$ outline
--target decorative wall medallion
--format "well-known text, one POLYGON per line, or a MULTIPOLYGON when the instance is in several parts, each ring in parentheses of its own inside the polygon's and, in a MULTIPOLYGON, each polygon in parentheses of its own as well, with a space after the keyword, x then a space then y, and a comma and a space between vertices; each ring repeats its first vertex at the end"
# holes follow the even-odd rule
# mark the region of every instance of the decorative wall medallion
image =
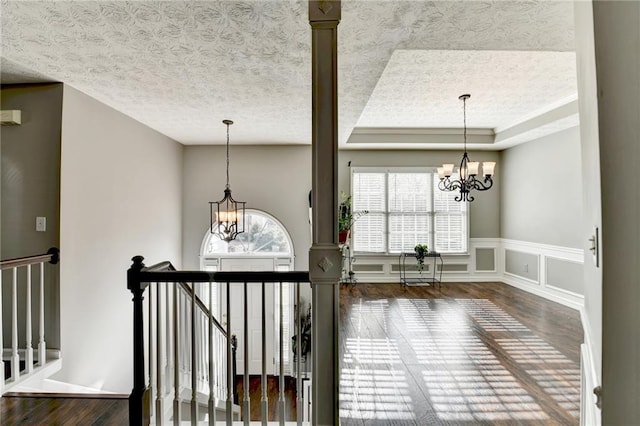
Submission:
POLYGON ((329 271, 333 266, 333 263, 326 257, 324 257, 318 264, 319 267, 325 272, 329 271))

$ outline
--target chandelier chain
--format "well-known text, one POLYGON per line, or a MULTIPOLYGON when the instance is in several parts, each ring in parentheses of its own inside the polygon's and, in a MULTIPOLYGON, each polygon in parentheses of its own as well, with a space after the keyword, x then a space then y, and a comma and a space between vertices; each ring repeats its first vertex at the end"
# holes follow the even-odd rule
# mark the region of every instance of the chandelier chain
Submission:
POLYGON ((229 166, 230 162, 229 155, 229 129, 230 123, 225 123, 227 127, 226 146, 226 189, 230 188, 229 181, 229 166))
POLYGON ((466 97, 463 97, 463 117, 464 145, 464 151, 466 154, 467 150, 467 146, 466 148, 467 140, 467 133, 466 114, 466 97))

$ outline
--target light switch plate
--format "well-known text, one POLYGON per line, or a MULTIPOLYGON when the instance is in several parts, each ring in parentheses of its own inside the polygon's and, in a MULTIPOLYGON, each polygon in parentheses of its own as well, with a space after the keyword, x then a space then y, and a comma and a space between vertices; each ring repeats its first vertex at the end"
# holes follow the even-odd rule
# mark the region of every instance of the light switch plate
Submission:
POLYGON ((41 232, 45 232, 46 230, 46 217, 36 217, 36 231, 41 232))

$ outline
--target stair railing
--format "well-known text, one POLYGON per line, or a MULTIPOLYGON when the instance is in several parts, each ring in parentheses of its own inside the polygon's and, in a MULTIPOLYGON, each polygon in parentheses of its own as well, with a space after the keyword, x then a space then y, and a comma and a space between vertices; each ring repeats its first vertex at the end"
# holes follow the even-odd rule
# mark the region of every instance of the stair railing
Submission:
MULTIPOLYGON (((226 424, 231 425, 237 412, 235 336, 231 336, 231 315, 227 316, 226 329, 215 319, 208 306, 199 299, 197 290, 208 284, 209 300, 213 299, 211 283, 226 283, 227 295, 226 305, 227 313, 231 312, 231 285, 244 285, 244 291, 244 368, 243 423, 249 425, 249 351, 247 291, 247 283, 262 283, 262 367, 261 388, 262 424, 267 425, 268 404, 266 366, 265 299, 265 283, 279 283, 281 304, 283 283, 293 283, 296 287, 298 306, 300 302, 299 284, 309 282, 308 272, 232 272, 176 271, 168 261, 146 268, 142 256, 136 256, 128 273, 128 288, 133 294, 133 358, 133 388, 129 398, 129 425, 148 425, 153 417, 157 425, 165 424, 171 416, 175 426, 183 420, 181 410, 183 403, 189 403, 189 417, 193 426, 199 422, 199 406, 206 405, 209 425, 217 424, 217 408, 225 412, 226 424), (173 396, 172 410, 165 410, 167 395, 173 396), (146 291, 149 302, 147 306, 142 302, 146 291), (149 319, 145 330, 145 309, 149 319), (164 379, 172 377, 172 386, 164 379), (155 396, 155 404, 151 403, 155 396)), ((285 418, 283 346, 282 318, 280 318, 279 387, 278 403, 280 424, 284 426, 285 418)), ((297 357, 297 390, 302 390, 301 375, 301 357, 297 357)), ((295 321, 297 334, 301 333, 299 312, 295 321)), ((302 425, 302 409, 297 411, 297 423, 302 425)), ((302 406, 301 392, 297 392, 297 405, 302 406)))
POLYGON ((38 255, 0 261, 0 348, 2 348, 2 357, 0 357, 0 371, 2 371, 2 380, 0 380, 0 396, 6 383, 18 381, 22 375, 30 375, 34 369, 34 358, 32 328, 34 314, 32 308, 32 287, 35 275, 39 282, 38 332, 37 357, 37 368, 46 364, 45 315, 45 263, 54 264, 59 263, 59 250, 51 247, 46 253, 38 255), (11 347, 5 350, 3 340, 4 329, 2 311, 4 303, 2 299, 2 278, 5 270, 11 270, 11 289, 10 293, 11 317, 11 347), (19 303, 18 292, 21 287, 25 288, 24 311, 24 323, 22 328, 19 320, 19 303), (5 351, 10 361, 10 377, 5 381, 5 370, 4 365, 5 351), (24 329, 25 343, 24 348, 20 348, 19 341, 19 327, 24 329), (21 351, 23 352, 22 360, 25 365, 24 371, 20 371, 21 351), (33 268, 40 269, 36 274, 32 274, 33 268))

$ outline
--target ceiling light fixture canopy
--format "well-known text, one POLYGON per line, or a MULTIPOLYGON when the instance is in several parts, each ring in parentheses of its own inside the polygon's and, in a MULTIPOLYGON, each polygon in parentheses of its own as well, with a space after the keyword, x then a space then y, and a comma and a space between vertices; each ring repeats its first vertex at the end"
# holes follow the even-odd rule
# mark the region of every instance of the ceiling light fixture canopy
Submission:
POLYGON ((226 185, 224 191, 224 197, 220 201, 214 202, 209 202, 210 206, 210 232, 218 237, 222 240, 228 242, 234 240, 237 235, 244 232, 245 214, 245 206, 246 202, 237 201, 232 198, 229 180, 229 126, 234 122, 226 119, 222 121, 227 127, 226 152, 226 185))
POLYGON ((467 151, 466 101, 470 98, 470 94, 464 94, 458 97, 463 103, 464 131, 464 152, 458 171, 458 179, 450 179, 455 172, 454 168, 454 164, 445 164, 437 169, 440 180, 438 188, 443 191, 460 191, 459 195, 455 197, 455 201, 465 201, 472 202, 475 198, 471 194, 471 190, 484 191, 489 189, 493 186, 492 174, 493 176, 496 162, 482 162, 482 169, 484 176, 484 180, 475 179, 478 174, 483 175, 480 171, 480 163, 470 161, 467 151))

